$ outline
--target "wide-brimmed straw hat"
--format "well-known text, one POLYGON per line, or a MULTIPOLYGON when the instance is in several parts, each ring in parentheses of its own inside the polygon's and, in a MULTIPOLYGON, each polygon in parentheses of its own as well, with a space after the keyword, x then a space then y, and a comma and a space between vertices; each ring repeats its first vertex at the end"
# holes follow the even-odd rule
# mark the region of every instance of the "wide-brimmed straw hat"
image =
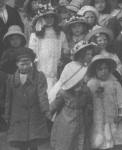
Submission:
POLYGON ((13 25, 9 27, 8 30, 8 31, 5 35, 3 39, 4 42, 8 40, 12 35, 18 35, 22 37, 23 41, 23 45, 27 44, 26 43, 26 39, 25 35, 22 31, 21 27, 17 25, 13 25))
POLYGON ((104 62, 109 65, 109 66, 111 70, 111 72, 114 72, 116 69, 117 65, 115 61, 112 57, 106 56, 104 56, 101 54, 94 56, 91 62, 91 63, 88 68, 88 72, 89 76, 93 76, 95 74, 95 70, 98 64, 102 64, 100 63, 104 62))
POLYGON ((83 51, 83 52, 87 50, 87 48, 94 48, 98 45, 97 44, 92 42, 88 43, 88 41, 83 41, 83 40, 79 42, 78 42, 74 47, 72 51, 73 53, 73 55, 75 55, 82 51, 83 51))
POLYGON ((70 62, 72 63, 67 64, 62 72, 61 76, 60 77, 59 82, 61 83, 61 87, 63 90, 67 90, 72 88, 73 87, 79 82, 83 79, 87 71, 87 67, 82 67, 81 65, 74 61, 70 62))
POLYGON ((69 26, 75 24, 75 23, 79 23, 84 24, 88 27, 88 24, 85 18, 80 16, 72 16, 72 17, 66 20, 65 19, 64 27, 68 28, 69 26))
POLYGON ((83 16, 84 16, 86 12, 93 12, 98 20, 99 16, 99 12, 92 6, 86 6, 88 5, 84 6, 79 10, 77 14, 83 16))
POLYGON ((106 34, 111 42, 114 38, 114 35, 112 31, 112 30, 109 29, 109 28, 96 25, 87 35, 86 38, 87 41, 90 41, 93 36, 96 36, 102 33, 102 34, 106 34))

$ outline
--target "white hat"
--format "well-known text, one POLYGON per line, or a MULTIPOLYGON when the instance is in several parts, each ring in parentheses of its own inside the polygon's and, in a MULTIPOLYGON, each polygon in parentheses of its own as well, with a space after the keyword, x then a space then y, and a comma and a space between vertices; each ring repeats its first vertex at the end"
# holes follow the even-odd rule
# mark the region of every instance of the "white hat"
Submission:
POLYGON ((88 5, 84 6, 79 10, 77 14, 83 16, 84 16, 86 12, 90 12, 89 11, 94 13, 97 19, 99 18, 99 12, 92 6, 86 6, 88 5))
POLYGON ((62 72, 62 73, 59 80, 61 83, 61 87, 63 90, 67 90, 72 88, 74 86, 80 81, 83 79, 87 71, 87 67, 84 67, 77 63, 78 62, 72 61, 71 63, 67 64, 62 72))
POLYGON ((25 35, 22 31, 21 27, 17 25, 13 25, 9 27, 8 30, 8 31, 5 35, 3 39, 4 41, 8 39, 11 35, 19 35, 23 37, 23 41, 25 45, 26 43, 26 39, 25 35))
POLYGON ((66 8, 75 12, 78 12, 81 7, 81 0, 72 0, 69 5, 66 6, 66 8))
POLYGON ((96 47, 98 45, 92 42, 90 43, 87 42, 89 41, 83 41, 83 40, 79 42, 74 46, 73 51, 73 53, 74 55, 80 51, 83 50, 87 50, 84 48, 92 47, 96 47))
POLYGON ((94 27, 86 36, 86 40, 89 41, 90 41, 93 36, 103 33, 107 35, 111 41, 113 40, 114 36, 114 35, 111 29, 107 28, 108 27, 104 27, 97 25, 95 26, 94 27))

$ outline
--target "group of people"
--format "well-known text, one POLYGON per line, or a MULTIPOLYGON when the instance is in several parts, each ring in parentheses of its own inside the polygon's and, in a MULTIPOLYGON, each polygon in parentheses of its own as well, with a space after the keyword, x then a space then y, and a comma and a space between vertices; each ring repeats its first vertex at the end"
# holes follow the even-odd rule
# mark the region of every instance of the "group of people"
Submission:
POLYGON ((6 3, 6 0, 0 0, 0 132, 6 132, 8 144, 12 149, 23 150, 38 150, 41 145, 46 144, 50 141, 50 150, 99 150, 103 149, 110 150, 122 150, 122 51, 122 0, 57 0, 23 0, 21 6, 13 8, 6 3))

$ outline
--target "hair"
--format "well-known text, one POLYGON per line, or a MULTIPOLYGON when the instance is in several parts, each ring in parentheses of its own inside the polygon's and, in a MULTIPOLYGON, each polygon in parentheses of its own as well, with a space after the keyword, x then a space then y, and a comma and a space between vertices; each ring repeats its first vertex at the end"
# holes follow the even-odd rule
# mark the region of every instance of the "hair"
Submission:
MULTIPOLYGON (((88 46, 90 47, 86 47, 81 50, 74 55, 74 59, 76 62, 79 58, 83 60, 85 56, 87 51, 92 50, 95 48, 92 46, 88 46)), ((95 54, 95 52, 93 52, 93 57, 95 54)))
MULTIPOLYGON (((56 33, 57 36, 59 36, 62 30, 60 26, 57 24, 59 24, 59 20, 57 16, 54 15, 54 21, 53 28, 56 33)), ((35 31, 36 35, 41 38, 43 38, 45 34, 46 28, 46 26, 44 26, 41 31, 35 31)))
POLYGON ((114 69, 113 65, 110 64, 112 63, 107 60, 102 61, 104 60, 98 60, 98 63, 93 64, 90 68, 89 66, 88 72, 88 76, 91 78, 95 77, 96 75, 97 70, 99 70, 100 66, 104 64, 106 64, 110 73, 112 73, 114 69))
POLYGON ((34 17, 36 15, 32 8, 32 2, 37 0, 29 0, 26 6, 25 7, 25 11, 28 17, 29 18, 34 17))
MULTIPOLYGON (((65 34, 66 32, 67 39, 69 42, 72 41, 73 34, 71 28, 72 25, 70 25, 68 29, 65 29, 65 34)), ((84 34, 86 31, 86 34, 89 28, 89 26, 88 26, 83 23, 81 23, 83 26, 85 30, 84 29, 84 34)))
MULTIPOLYGON (((105 14, 107 14, 111 12, 110 1, 111 0, 104 0, 106 4, 105 8, 102 13, 105 14)), ((92 6, 95 7, 96 0, 92 0, 91 3, 92 6)))

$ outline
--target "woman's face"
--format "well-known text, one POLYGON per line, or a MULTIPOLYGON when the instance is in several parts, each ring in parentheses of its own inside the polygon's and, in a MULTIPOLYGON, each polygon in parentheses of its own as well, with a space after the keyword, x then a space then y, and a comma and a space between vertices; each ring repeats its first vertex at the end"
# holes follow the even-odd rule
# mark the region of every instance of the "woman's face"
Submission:
POLYGON ((106 8, 106 4, 105 0, 95 0, 95 7, 98 11, 99 12, 105 11, 103 10, 106 8))
POLYGON ((29 59, 24 60, 24 59, 25 58, 21 59, 17 62, 17 66, 20 73, 23 74, 28 74, 28 73, 32 67, 32 61, 29 59))
POLYGON ((54 23, 54 16, 52 15, 48 15, 44 16, 44 19, 47 26, 52 26, 54 23))
POLYGON ((102 64, 97 66, 96 73, 96 77, 101 80, 104 81, 106 81, 109 77, 110 73, 108 65, 106 63, 102 63, 102 64))
POLYGON ((9 40, 10 44, 11 47, 16 48, 20 47, 22 44, 22 37, 19 35, 12 35, 9 40))
POLYGON ((103 49, 105 49, 107 47, 108 43, 108 39, 106 35, 104 34, 100 34, 96 39, 96 41, 99 47, 103 49))
POLYGON ((73 35, 78 36, 79 36, 84 33, 84 29, 85 29, 84 25, 80 23, 76 23, 71 25, 71 30, 73 34, 73 35))
POLYGON ((89 11, 85 13, 84 17, 85 17, 87 21, 90 26, 94 26, 96 23, 96 17, 94 13, 89 11))

